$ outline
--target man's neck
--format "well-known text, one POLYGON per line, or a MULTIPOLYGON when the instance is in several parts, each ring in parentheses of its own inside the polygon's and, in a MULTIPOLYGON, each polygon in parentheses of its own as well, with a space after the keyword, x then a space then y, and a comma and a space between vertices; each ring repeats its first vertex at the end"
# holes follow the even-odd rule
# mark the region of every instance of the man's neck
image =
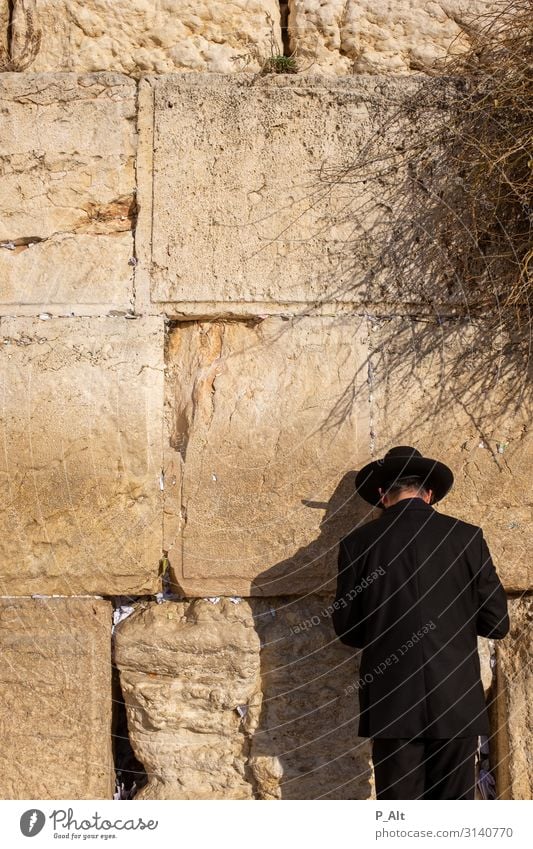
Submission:
POLYGON ((421 496, 415 494, 409 495, 401 496, 394 502, 387 505, 385 509, 387 509, 401 503, 401 502, 416 499, 421 501, 427 503, 421 496))

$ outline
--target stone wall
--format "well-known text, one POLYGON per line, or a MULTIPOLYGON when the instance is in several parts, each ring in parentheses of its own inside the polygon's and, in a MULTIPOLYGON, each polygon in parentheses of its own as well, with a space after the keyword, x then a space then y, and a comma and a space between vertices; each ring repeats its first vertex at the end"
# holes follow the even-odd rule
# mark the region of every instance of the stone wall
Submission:
MULTIPOLYGON (((12 15, 15 53, 22 53, 28 28, 26 12, 32 12, 42 33, 41 49, 29 68, 35 72, 116 70, 137 77, 148 72, 163 74, 175 71, 205 71, 223 73, 258 71, 269 57, 287 51, 301 59, 301 72, 308 74, 395 73, 404 74, 420 71, 437 58, 463 50, 468 41, 468 33, 472 18, 497 7, 498 0, 449 0, 429 3, 422 0, 286 0, 176 0, 98 0, 15 0, 12 15)), ((4 0, 4 17, 8 3, 4 0)))
POLYGON ((289 0, 289 29, 291 49, 301 55, 308 72, 325 72, 335 74, 364 73, 390 73, 407 74, 422 70, 434 61, 447 55, 460 53, 468 45, 469 25, 472 18, 497 7, 497 0, 449 0, 445 2, 424 2, 420 0, 343 0, 289 0))
MULTIPOLYGON (((527 798, 532 784, 528 761, 527 664, 531 633, 525 607, 533 587, 529 553, 531 440, 524 382, 514 371, 515 340, 490 335, 483 319, 465 316, 460 294, 435 277, 435 302, 428 307, 398 275, 381 235, 393 230, 395 211, 384 204, 382 180, 370 172, 356 189, 331 179, 327 169, 349 167, 371 142, 384 152, 418 129, 415 122, 390 120, 406 91, 415 91, 423 62, 445 50, 461 26, 460 4, 393 4, 288 2, 288 32, 281 36, 281 9, 272 1, 81 3, 76 0, 0 2, 0 29, 14 65, 23 55, 29 9, 41 34, 40 50, 26 68, 0 72, 2 154, 0 176, 0 365, 4 446, 1 459, 0 642, 7 661, 0 714, 5 738, 0 798, 112 798, 113 669, 119 673, 131 744, 149 777, 138 798, 372 798, 368 741, 357 738, 357 654, 336 641, 327 609, 335 588, 338 539, 374 514, 354 493, 355 472, 396 443, 413 444, 454 468, 456 486, 438 509, 481 524, 512 603, 513 633, 498 647, 495 685, 486 645, 480 645, 493 722, 493 758, 501 797, 527 798), (265 59, 278 47, 314 61, 297 75, 259 74, 265 59), (134 609, 112 632, 114 607, 134 609)), ((428 273, 422 257, 412 252, 412 279, 428 273)), ((400 172, 391 175, 388 191, 403 182, 400 172)))

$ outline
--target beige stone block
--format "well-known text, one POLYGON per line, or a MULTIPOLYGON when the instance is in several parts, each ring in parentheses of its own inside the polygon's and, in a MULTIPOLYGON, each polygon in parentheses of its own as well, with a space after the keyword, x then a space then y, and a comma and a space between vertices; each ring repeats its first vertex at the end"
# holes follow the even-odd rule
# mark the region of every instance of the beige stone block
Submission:
POLYGON ((449 0, 445 3, 431 2, 424 0, 397 0, 391 2, 381 0, 288 0, 290 47, 299 56, 302 69, 305 73, 345 74, 366 72, 377 73, 406 74, 422 70, 448 53, 459 54, 470 44, 467 33, 468 23, 476 16, 497 8, 497 0, 449 0))
POLYGON ((41 49, 30 67, 32 71, 119 71, 136 76, 148 71, 160 74, 182 69, 193 71, 204 70, 220 72, 257 71, 261 64, 259 59, 277 51, 272 45, 272 40, 281 45, 279 4, 274 0, 141 0, 92 0, 88 3, 78 0, 20 0, 15 9, 15 32, 17 44, 22 41, 26 29, 25 10, 34 10, 36 24, 42 31, 41 49))
POLYGON ((259 642, 248 603, 234 604, 226 598, 215 605, 206 600, 193 600, 140 606, 132 616, 120 623, 115 632, 115 659, 119 670, 127 711, 130 739, 136 755, 148 772, 149 782, 135 798, 150 799, 253 799, 252 786, 246 773, 250 734, 257 721, 261 697, 259 655, 259 642))
POLYGON ((2 211, 0 230, 0 302, 12 308, 34 304, 37 310, 50 306, 103 304, 130 309, 133 296, 133 267, 130 262, 134 252, 132 228, 135 218, 136 89, 134 81, 117 74, 62 74, 4 73, 0 81, 0 107, 2 111, 2 168, 0 172, 0 204, 2 211))
POLYGON ((9 56, 8 53, 8 34, 9 12, 9 4, 8 0, 0 0, 0 55, 2 58, 2 64, 8 61, 9 56))
POLYGON ((521 351, 516 341, 499 335, 483 320, 435 320, 396 317, 388 320, 375 319, 370 322, 369 341, 370 348, 371 427, 374 438, 371 454, 364 461, 382 457, 392 445, 413 445, 426 455, 448 463, 455 476, 454 489, 435 507, 439 511, 481 526, 498 572, 508 592, 533 588, 530 551, 532 504, 530 477, 533 449, 530 428, 531 414, 527 354, 521 351))
POLYGON ((126 702, 130 737, 136 755, 146 768, 150 781, 135 798, 142 799, 183 799, 368 798, 371 794, 368 741, 357 739, 357 698, 354 684, 357 665, 356 654, 336 640, 323 599, 310 597, 303 599, 216 599, 143 604, 116 628, 115 657, 126 702))
POLYGON ((0 473, 0 494, 3 507, 0 534, 1 594, 119 594, 157 591, 161 538, 162 497, 160 487, 162 432, 164 319, 158 316, 132 320, 117 317, 78 318, 49 319, 7 318, 0 319, 3 446, 0 473))
MULTIPOLYGON (((219 75, 174 74, 149 80, 155 92, 140 108, 153 116, 152 156, 144 156, 139 178, 145 205, 139 232, 143 262, 150 267, 152 301, 165 302, 167 312, 189 315, 192 304, 196 313, 211 314, 231 308, 241 312, 256 304, 277 304, 332 304, 367 303, 377 294, 383 300, 378 284, 395 284, 389 258, 383 256, 383 235, 391 215, 390 206, 382 203, 385 179, 399 181, 397 173, 374 180, 369 165, 364 182, 357 177, 341 179, 338 172, 364 155, 365 145, 371 144, 371 159, 391 148, 381 145, 382 128, 414 83, 366 76, 334 81, 273 74, 252 84, 243 78, 219 75), (149 217, 145 206, 153 196, 153 207, 149 217)), ((400 134, 404 141, 418 130, 412 120, 388 128, 387 146, 400 134)))
POLYGON ((361 341, 366 326, 361 318, 301 318, 286 321, 277 316, 258 321, 178 322, 169 332, 167 351, 164 548, 168 550, 172 577, 185 595, 262 595, 330 592, 337 577, 337 541, 364 516, 370 515, 366 505, 354 494, 354 470, 369 450, 367 365, 365 348, 361 341))
POLYGON ((533 619, 532 596, 509 600, 509 612, 511 623, 510 633, 505 639, 496 643, 497 664, 496 669, 497 694, 492 724, 493 742, 492 763, 496 773, 496 783, 497 797, 501 799, 531 800, 533 792, 533 764, 531 758, 531 749, 533 730, 533 677, 531 669, 531 661, 533 649, 532 628, 533 619))
POLYGON ((480 663, 481 678, 486 698, 488 698, 490 694, 490 690, 493 684, 493 665, 492 661, 494 648, 494 641, 482 637, 478 637, 478 651, 480 663))
POLYGON ((2 653, 0 727, 2 742, 0 757, 0 799, 112 799, 114 787, 111 729, 112 700, 111 679, 111 604, 104 600, 81 598, 6 599, 0 598, 0 649, 2 653))
POLYGON ((251 760, 258 798, 266 799, 368 799, 374 794, 370 760, 371 748, 369 739, 357 737, 359 711, 357 689, 359 651, 343 645, 337 639, 331 624, 331 611, 328 606, 331 600, 310 595, 303 598, 252 599, 254 622, 261 639, 261 668, 263 695, 261 716, 252 740, 251 760))

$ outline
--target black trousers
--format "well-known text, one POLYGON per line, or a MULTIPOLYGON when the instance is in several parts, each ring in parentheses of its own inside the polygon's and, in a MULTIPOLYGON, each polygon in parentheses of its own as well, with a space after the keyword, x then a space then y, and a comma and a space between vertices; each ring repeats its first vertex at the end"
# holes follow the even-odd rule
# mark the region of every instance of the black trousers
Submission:
POLYGON ((375 776, 377 799, 401 800, 422 799, 434 799, 447 800, 475 798, 475 757, 478 741, 478 737, 445 739, 420 738, 410 739, 373 738, 372 757, 375 776))

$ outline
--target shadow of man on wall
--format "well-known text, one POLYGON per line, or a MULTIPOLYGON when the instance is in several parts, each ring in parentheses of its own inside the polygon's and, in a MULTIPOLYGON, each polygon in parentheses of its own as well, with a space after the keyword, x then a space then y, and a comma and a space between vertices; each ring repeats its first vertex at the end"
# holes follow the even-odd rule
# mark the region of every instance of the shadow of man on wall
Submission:
POLYGON ((360 652, 342 644, 335 635, 331 620, 331 604, 335 597, 339 540, 357 526, 377 517, 381 511, 371 509, 355 492, 355 470, 344 475, 327 503, 302 501, 309 509, 325 509, 319 536, 287 559, 258 575, 253 584, 254 598, 250 599, 257 631, 261 641, 261 671, 263 700, 260 716, 251 741, 250 779, 259 798, 308 799, 371 799, 370 741, 357 737, 358 718, 357 673, 360 652), (307 592, 296 595, 286 594, 293 573, 300 577, 308 572, 307 592))

